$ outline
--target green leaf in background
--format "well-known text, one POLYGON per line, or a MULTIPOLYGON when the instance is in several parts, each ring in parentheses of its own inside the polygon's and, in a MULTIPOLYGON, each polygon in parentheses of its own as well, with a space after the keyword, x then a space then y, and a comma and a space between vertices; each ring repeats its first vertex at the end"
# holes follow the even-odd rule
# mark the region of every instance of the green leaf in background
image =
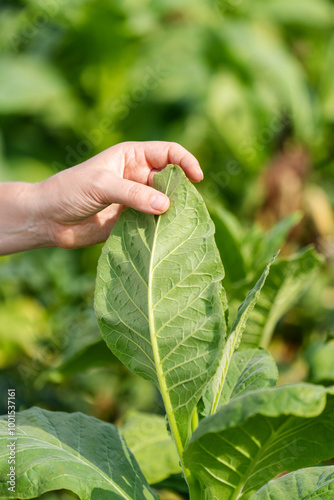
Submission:
POLYGON ((192 414, 206 386, 218 366, 218 357, 224 343, 225 331, 224 310, 220 299, 221 283, 224 271, 214 239, 214 227, 203 200, 180 168, 172 165, 154 176, 154 187, 168 195, 171 202, 169 210, 161 216, 148 215, 129 209, 123 212, 105 246, 99 261, 95 300, 96 315, 105 340, 112 351, 122 362, 136 373, 153 382, 160 388, 171 428, 180 456, 191 432, 190 425, 192 414))
POLYGON ((51 366, 49 370, 41 375, 44 379, 60 380, 65 377, 86 370, 99 366, 110 366, 116 364, 120 365, 119 361, 109 350, 105 348, 105 343, 102 338, 98 328, 86 331, 79 328, 77 332, 71 336, 71 340, 66 347, 62 349, 61 356, 57 359, 57 363, 51 366))
MULTIPOLYGON (((225 381, 223 385, 221 396, 219 402, 219 406, 227 403, 232 399, 240 395, 259 389, 270 387, 275 387, 278 377, 278 370, 274 360, 267 351, 260 349, 243 349, 240 351, 235 351, 232 356, 225 381)), ((210 391, 207 391, 203 397, 204 409, 201 413, 206 416, 210 413, 212 402, 212 395, 210 391)))
POLYGON ((242 251, 241 239, 243 235, 243 231, 236 218, 221 205, 217 203, 212 203, 208 200, 208 208, 211 216, 216 228, 215 238, 222 260, 224 263, 225 272, 224 283, 228 282, 233 283, 246 279, 245 263, 242 251))
POLYGON ((240 246, 244 254, 244 257, 248 264, 248 272, 252 273, 257 269, 263 267, 271 258, 284 244, 291 229, 299 223, 302 216, 301 212, 296 212, 282 219, 266 232, 260 228, 255 224, 250 230, 246 232, 243 239, 240 243, 240 246))
POLYGON ((330 500, 334 498, 334 466, 329 467, 319 467, 307 468, 293 472, 275 480, 271 481, 252 496, 250 500, 281 500, 285 499, 294 500, 309 500, 313 499, 326 500, 330 500))
POLYGON ((325 28, 332 25, 333 13, 333 6, 329 1, 325 0, 297 0, 291 2, 288 0, 268 0, 264 2, 260 0, 256 0, 248 3, 249 7, 248 11, 250 15, 262 19, 266 17, 272 21, 279 23, 290 25, 305 25, 313 28, 325 28))
POLYGON ((323 108, 323 112, 327 119, 333 123, 334 119, 334 92, 332 83, 334 75, 334 37, 333 35, 330 42, 328 45, 325 62, 322 68, 321 82, 321 86, 320 91, 322 96, 322 100, 321 104, 323 108))
POLYGON ((21 113, 42 114, 47 116, 48 119, 58 124, 63 124, 67 125, 73 118, 77 111, 75 102, 70 94, 66 81, 64 80, 54 67, 45 62, 30 56, 21 56, 14 58, 2 56, 0 60, 0 114, 21 113))
POLYGON ((306 354, 306 357, 309 364, 310 370, 310 378, 312 382, 317 383, 334 382, 334 340, 331 340, 326 343, 316 344, 312 346, 306 354))
POLYGON ((221 136, 236 157, 241 162, 247 163, 251 168, 255 168, 264 161, 263 151, 254 150, 252 155, 246 156, 240 146, 244 141, 244 137, 254 137, 258 126, 256 114, 254 112, 254 104, 249 89, 239 77, 232 71, 224 69, 224 71, 218 72, 211 78, 210 86, 207 93, 208 97, 207 107, 209 119, 214 123, 221 136))
POLYGON ((253 289, 248 293, 246 298, 240 306, 238 310, 235 318, 232 324, 231 329, 222 352, 218 368, 209 385, 208 392, 212 394, 211 415, 215 412, 218 406, 221 395, 227 375, 232 356, 235 350, 239 347, 242 337, 242 335, 246 327, 247 321, 259 298, 261 290, 265 283, 267 277, 269 273, 270 267, 274 260, 274 258, 267 267, 253 289))
POLYGON ((256 273, 263 269, 263 268, 277 251, 282 247, 285 242, 289 232, 301 220, 301 212, 296 212, 282 219, 269 230, 265 231, 255 224, 248 230, 245 230, 234 215, 217 202, 212 203, 209 197, 206 201, 210 214, 215 224, 216 229, 215 238, 225 269, 224 285, 226 289, 230 288, 229 292, 233 295, 234 290, 242 286, 242 281, 247 279, 247 284, 256 273))
POLYGON ((129 448, 134 455, 145 477, 150 484, 158 483, 166 479, 172 475, 181 473, 181 468, 179 463, 179 459, 175 445, 167 430, 167 423, 164 417, 157 415, 138 413, 131 413, 122 427, 121 431, 129 448))
POLYGON ((22 355, 23 353, 33 358, 37 354, 38 346, 44 341, 51 339, 51 331, 47 316, 44 310, 38 301, 28 296, 22 296, 20 297, 8 298, 8 300, 0 302, 0 369, 10 365, 16 359, 18 354, 22 355))
MULTIPOLYGON (((285 105, 289 118, 294 125, 298 136, 306 140, 310 138, 314 132, 315 126, 314 114, 311 97, 307 86, 302 68, 297 59, 292 56, 278 35, 277 31, 269 28, 265 23, 251 23, 241 19, 231 22, 225 23, 220 35, 225 46, 239 67, 242 67, 246 74, 251 78, 274 90, 279 97, 281 107, 285 105)), ((248 143, 244 141, 239 144, 239 150, 244 151, 243 162, 248 161, 258 155, 260 150, 256 146, 256 141, 248 143), (247 150, 242 146, 247 145, 247 150)))
MULTIPOLYGON (((32 499, 50 490, 67 489, 77 494, 81 500, 139 499, 146 500, 158 498, 150 489, 135 460, 116 427, 80 413, 67 414, 59 412, 50 412, 36 407, 17 414, 16 427, 16 493, 9 498, 22 499, 32 499)), ((0 417, 0 435, 1 449, 0 462, 0 496, 8 495, 7 475, 9 470, 7 445, 13 440, 8 435, 7 417, 0 417)))
POLYGON ((323 259, 311 248, 302 251, 290 259, 278 261, 272 265, 270 274, 264 286, 256 308, 249 317, 247 328, 242 339, 242 345, 250 347, 262 347, 267 348, 270 342, 275 327, 279 319, 295 304, 307 287, 311 284, 315 273, 323 259))
POLYGON ((245 349, 234 352, 227 374, 226 381, 224 385, 219 404, 226 404, 231 400, 245 393, 264 388, 271 387, 275 387, 278 377, 278 370, 274 360, 268 352, 262 349, 245 349))
POLYGON ((217 500, 248 500, 252 494, 281 472, 295 470, 300 468, 314 465, 320 461, 332 458, 334 454, 334 443, 333 439, 334 423, 332 416, 334 408, 334 397, 328 394, 323 387, 306 384, 298 384, 283 387, 258 390, 239 396, 219 408, 217 413, 203 420, 192 436, 185 450, 185 464, 202 482, 207 488, 208 499, 217 500))
POLYGON ((56 366, 49 369, 44 375, 47 379, 54 380, 58 380, 78 372, 82 372, 89 369, 104 366, 109 366, 113 364, 120 364, 118 359, 108 350, 106 350, 104 341, 101 339, 91 343, 75 352, 72 350, 72 356, 68 355, 61 359, 59 364, 56 366))

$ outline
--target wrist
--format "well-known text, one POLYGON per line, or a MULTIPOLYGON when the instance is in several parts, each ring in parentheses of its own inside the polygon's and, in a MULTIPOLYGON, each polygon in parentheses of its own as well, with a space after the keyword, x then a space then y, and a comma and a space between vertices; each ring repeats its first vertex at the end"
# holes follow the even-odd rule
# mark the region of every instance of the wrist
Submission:
POLYGON ((39 208, 39 184, 35 184, 20 182, 12 182, 8 183, 0 184, 0 198, 1 202, 0 219, 0 255, 4 255, 21 251, 46 247, 52 245, 49 235, 48 225, 39 208))

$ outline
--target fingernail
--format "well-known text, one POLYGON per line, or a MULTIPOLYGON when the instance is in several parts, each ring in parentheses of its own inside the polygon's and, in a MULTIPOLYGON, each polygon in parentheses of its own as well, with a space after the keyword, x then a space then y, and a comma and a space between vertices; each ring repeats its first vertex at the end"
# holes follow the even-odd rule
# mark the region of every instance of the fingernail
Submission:
POLYGON ((152 197, 151 202, 150 204, 152 209, 159 211, 163 211, 166 210, 169 205, 169 198, 163 195, 156 195, 152 197))
POLYGON ((201 168, 200 167, 199 165, 197 168, 198 173, 201 175, 202 179, 204 178, 204 174, 201 168))

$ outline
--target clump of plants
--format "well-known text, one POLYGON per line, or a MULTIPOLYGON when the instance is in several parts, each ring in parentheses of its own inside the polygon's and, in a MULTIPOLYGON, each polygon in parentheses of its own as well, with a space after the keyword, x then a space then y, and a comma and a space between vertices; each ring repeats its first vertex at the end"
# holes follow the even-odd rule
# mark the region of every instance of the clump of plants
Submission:
POLYGON ((229 318, 228 303, 222 284, 224 269, 214 236, 215 229, 203 200, 179 167, 171 165, 153 178, 155 187, 170 196, 171 204, 168 212, 160 216, 154 216, 127 209, 123 212, 104 247, 98 268, 95 299, 96 316, 104 339, 110 349, 129 369, 156 385, 164 403, 166 416, 132 413, 122 429, 79 413, 67 414, 32 408, 18 414, 15 438, 9 437, 6 416, 0 422, 0 498, 30 499, 50 490, 69 489, 83 500, 127 499, 132 500, 158 499, 159 490, 165 486, 193 500, 298 500, 314 498, 334 499, 334 467, 325 464, 334 454, 334 389, 305 383, 276 387, 278 375, 276 365, 267 351, 252 344, 249 336, 246 344, 242 344, 242 335, 272 266, 270 262, 233 317, 229 318), (16 475, 15 494, 8 490, 7 475, 9 471, 7 446, 11 438, 16 440, 16 475))

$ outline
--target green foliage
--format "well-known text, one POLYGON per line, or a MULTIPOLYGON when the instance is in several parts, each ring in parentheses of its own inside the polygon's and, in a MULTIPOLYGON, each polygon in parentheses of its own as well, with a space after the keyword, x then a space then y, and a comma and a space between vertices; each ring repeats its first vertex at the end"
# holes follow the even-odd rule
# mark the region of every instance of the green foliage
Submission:
MULTIPOLYGON (((159 387, 168 420, 159 415, 133 414, 123 426, 123 438, 115 426, 80 414, 51 413, 37 408, 19 413, 17 421, 17 471, 16 498, 27 499, 55 489, 70 489, 83 500, 94 498, 159 498, 148 483, 158 488, 165 484, 174 485, 176 491, 183 491, 184 485, 179 475, 181 471, 187 484, 191 500, 213 499, 248 500, 262 487, 273 488, 270 482, 281 470, 290 472, 331 459, 334 455, 333 430, 334 389, 304 383, 275 387, 278 374, 274 361, 264 350, 258 348, 237 350, 268 277, 272 260, 240 306, 230 327, 227 323, 227 299, 221 285, 224 272, 214 237, 214 227, 203 201, 180 167, 171 165, 154 176, 154 186, 171 198, 171 208, 161 216, 148 215, 129 209, 123 211, 100 256, 95 295, 95 310, 103 336, 112 352, 129 368, 159 387)), ((100 343, 83 343, 76 352, 79 359, 100 343)), ((3 478, 8 467, 7 453, 0 454, 0 469, 3 478)), ((1 442, 8 442, 7 422, 4 416, 1 422, 1 442)), ((317 257, 308 250, 295 259, 300 265, 300 259, 312 256, 312 271, 317 257)), ((288 277, 299 290, 299 272, 288 277)), ((0 494, 7 494, 7 482, 2 480, 0 494)), ((279 228, 271 239, 276 241, 283 229, 279 228)), ((75 354, 68 365, 75 367, 75 354)))
MULTIPOLYGON (((283 219, 266 234, 258 227, 254 226, 247 231, 242 229, 234 217, 223 208, 218 206, 211 209, 218 233, 216 239, 226 270, 226 289, 232 314, 249 289, 254 282, 254 276, 261 272, 263 266, 279 248, 283 243, 289 231, 298 221, 301 216, 297 213, 283 219)), ((313 281, 316 273, 323 260, 320 255, 314 251, 313 246, 302 250, 297 254, 287 259, 283 259, 272 263, 271 270, 267 280, 262 282, 263 290, 253 304, 258 301, 258 308, 253 312, 249 310, 249 316, 248 327, 243 338, 243 345, 250 347, 264 347, 268 349, 276 324, 282 317, 300 298, 313 281)))
POLYGON ((307 500, 311 498, 331 499, 333 495, 334 483, 334 467, 315 467, 297 471, 274 481, 271 481, 250 498, 253 500, 280 500, 284 498, 293 498, 297 500, 307 500))
POLYGON ((26 2, 24 7, 6 3, 1 7, 0 44, 2 55, 0 59, 1 74, 7 75, 0 84, 0 124, 6 146, 6 163, 1 166, 3 175, 12 178, 19 174, 28 181, 31 174, 21 169, 31 158, 38 159, 44 167, 44 174, 73 164, 117 141, 157 139, 177 140, 193 151, 203 164, 211 181, 218 179, 216 188, 236 210, 253 184, 240 180, 252 181, 255 174, 278 147, 280 136, 287 134, 308 144, 314 152, 321 165, 330 163, 330 134, 333 122, 332 59, 333 4, 328 0, 312 0, 295 2, 272 0, 241 1, 236 4, 227 0, 183 2, 113 2, 102 0, 97 4, 85 1, 58 3, 26 2), (228 183, 220 186, 219 180, 224 172, 229 175, 228 183), (230 176, 229 164, 237 165, 230 176), (328 60, 323 63, 325 52, 328 60))
POLYGON ((130 413, 121 429, 123 435, 129 448, 134 455, 145 477, 150 484, 158 483, 166 479, 175 474, 181 473, 181 469, 177 452, 175 445, 170 435, 167 430, 167 423, 165 417, 158 415, 139 413, 130 413))
POLYGON ((167 213, 155 218, 129 209, 122 214, 106 244, 99 262, 95 306, 96 313, 102 333, 110 349, 132 370, 157 384, 160 390, 177 446, 181 452, 190 435, 190 423, 193 412, 205 388, 217 367, 225 335, 224 311, 220 299, 221 282, 224 270, 213 238, 214 228, 204 204, 196 190, 186 178, 180 167, 170 166, 154 177, 154 186, 170 197, 171 205, 167 213), (188 399, 183 399, 184 394, 188 395, 188 399))
POLYGON ((333 362, 334 356, 334 340, 332 339, 325 343, 318 343, 312 346, 306 354, 308 361, 310 369, 310 377, 312 382, 319 383, 334 383, 334 366, 333 362))
POLYGON ((225 404, 236 397, 248 392, 264 388, 275 387, 278 377, 278 371, 275 362, 268 352, 262 349, 243 349, 233 353, 227 373, 219 404, 225 404))
MULTIPOLYGON (((316 183, 334 201, 333 173, 334 75, 333 0, 260 0, 235 2, 228 0, 199 1, 98 1, 79 0, 68 2, 30 0, 5 2, 0 7, 0 180, 21 180, 36 182, 119 141, 160 139, 178 141, 198 157, 206 175, 200 187, 216 227, 216 241, 225 269, 224 286, 229 305, 230 324, 274 253, 282 246, 300 215, 291 215, 268 232, 249 225, 263 200, 261 177, 265 165, 274 161, 288 143, 299 143, 308 150, 313 168, 305 183, 316 183)), ((0 259, 0 393, 5 394, 9 385, 17 387, 19 408, 35 405, 72 412, 79 409, 113 422, 131 407, 162 413, 161 402, 151 384, 126 370, 114 355, 106 351, 96 325, 92 305, 95 272, 99 247, 68 252, 58 249, 46 249, 0 259)), ((254 346, 267 346, 280 362, 280 375, 286 376, 281 365, 292 366, 295 359, 308 359, 310 382, 333 383, 333 351, 325 336, 332 330, 333 318, 332 305, 333 269, 327 264, 322 275, 315 275, 321 261, 311 248, 291 257, 289 248, 283 259, 275 261, 247 323, 239 350, 232 355, 218 407, 256 390, 273 387, 278 374, 271 357, 254 346)), ((307 489, 307 476, 302 472, 271 482, 272 496, 275 486, 280 488, 277 498, 291 497, 293 478, 301 477, 307 489)), ((297 247, 313 241, 331 256, 331 244, 318 238, 303 220, 304 233, 297 247)), ((156 486, 184 492, 184 479, 174 475, 156 486)), ((308 372, 294 371, 290 381, 305 379, 308 372)), ((206 404, 204 393, 198 405, 200 420, 206 404)), ((5 400, 0 400, 1 412, 6 413, 5 400)))
POLYGON ((290 259, 282 260, 272 266, 272 271, 266 284, 263 295, 259 298, 259 308, 250 319, 249 328, 244 338, 244 344, 250 346, 260 346, 268 348, 274 329, 279 319, 290 309, 292 304, 296 303, 302 294, 312 282, 322 260, 320 256, 316 253, 312 247, 301 252, 290 259))
POLYGON ((245 300, 240 306, 234 319, 221 355, 218 367, 210 383, 206 392, 205 399, 210 401, 210 414, 215 413, 219 403, 227 375, 234 351, 239 347, 248 319, 258 300, 262 289, 269 273, 271 262, 265 270, 253 289, 248 294, 245 300))
MULTIPOLYGON (((146 500, 158 498, 149 488, 137 464, 116 427, 80 413, 66 414, 33 408, 19 413, 16 423, 15 443, 16 449, 16 490, 19 498, 32 498, 50 490, 67 489, 76 493, 81 500, 99 499, 106 500, 110 498, 131 500, 135 498, 146 500)), ((8 491, 8 460, 3 458, 0 463, 0 496, 17 497, 8 491)), ((0 418, 0 439, 4 450, 12 440, 8 438, 7 418, 0 418)))
POLYGON ((334 454, 332 413, 334 406, 334 397, 326 395, 325 389, 319 386, 300 384, 252 391, 232 400, 227 404, 220 407, 216 414, 203 420, 193 435, 185 451, 185 465, 201 478, 203 486, 208 490, 209 498, 232 500, 239 499, 248 500, 250 496, 281 471, 289 471, 312 465, 322 460, 331 458, 334 454))

